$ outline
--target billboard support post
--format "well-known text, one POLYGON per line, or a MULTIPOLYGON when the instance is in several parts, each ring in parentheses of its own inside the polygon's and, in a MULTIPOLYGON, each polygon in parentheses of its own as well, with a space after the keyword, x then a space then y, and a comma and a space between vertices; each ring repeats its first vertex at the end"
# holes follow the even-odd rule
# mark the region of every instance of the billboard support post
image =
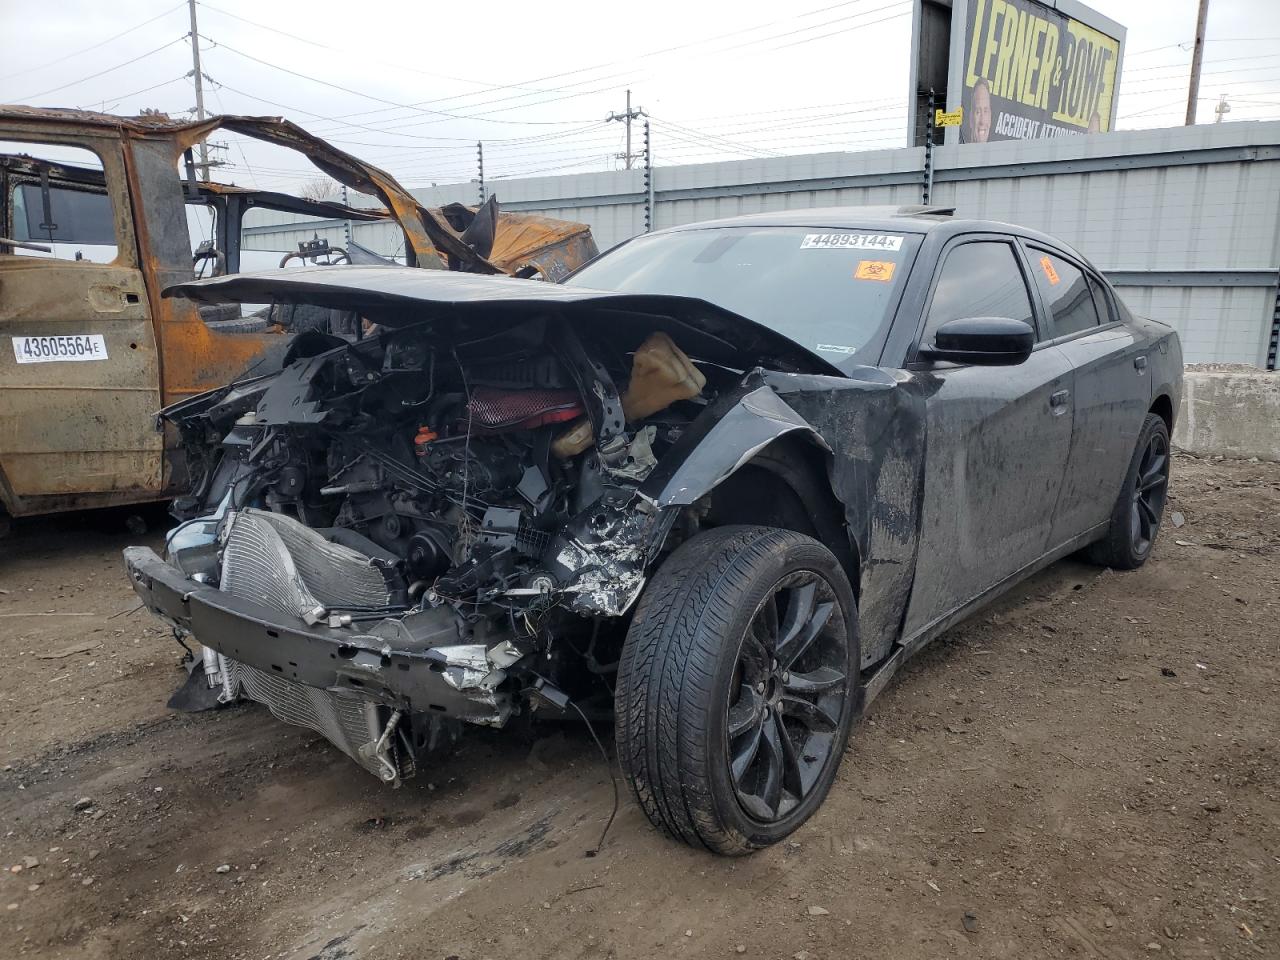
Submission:
POLYGON ((930 204, 933 181, 933 156, 936 98, 934 88, 929 89, 924 151, 924 175, 922 199, 922 203, 926 205, 930 204))

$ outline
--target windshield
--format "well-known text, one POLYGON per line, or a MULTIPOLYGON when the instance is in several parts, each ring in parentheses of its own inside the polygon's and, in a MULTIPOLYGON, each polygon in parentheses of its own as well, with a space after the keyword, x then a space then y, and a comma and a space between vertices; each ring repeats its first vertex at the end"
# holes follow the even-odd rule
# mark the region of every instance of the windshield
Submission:
POLYGON ((690 296, 700 298, 774 329, 835 365, 848 360, 872 344, 887 321, 920 240, 918 235, 860 230, 805 227, 721 227, 680 231, 639 237, 607 253, 566 280, 566 284, 623 292, 690 296))

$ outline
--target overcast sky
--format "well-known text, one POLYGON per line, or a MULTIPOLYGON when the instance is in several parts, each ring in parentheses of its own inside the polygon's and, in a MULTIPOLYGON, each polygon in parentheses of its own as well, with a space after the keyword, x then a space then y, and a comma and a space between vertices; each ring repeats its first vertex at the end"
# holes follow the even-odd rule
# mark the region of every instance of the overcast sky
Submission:
MULTIPOLYGON (((624 109, 625 88, 653 119, 655 159, 666 164, 904 145, 911 0, 698 3, 661 0, 625 5, 569 0, 548 3, 359 3, 312 0, 302 3, 219 0, 197 5, 208 112, 284 115, 395 174, 410 186, 465 181, 475 176, 475 141, 484 140, 487 178, 612 169, 622 164, 624 126, 603 119, 624 109)), ((42 4, 0 0, 0 102, 82 107, 132 115, 147 106, 178 116, 194 108, 187 4, 158 0, 59 0, 42 4)), ((1197 0, 1095 0, 1091 5, 1129 28, 1117 128, 1176 126, 1182 121, 1197 0)), ((1211 123, 1220 93, 1231 99, 1230 121, 1280 118, 1280 11, 1276 0, 1211 0, 1199 120, 1211 123)), ((228 145, 219 179, 292 191, 314 174, 313 169, 289 151, 221 135, 228 145)), ((640 150, 640 127, 635 126, 633 150, 640 150)))

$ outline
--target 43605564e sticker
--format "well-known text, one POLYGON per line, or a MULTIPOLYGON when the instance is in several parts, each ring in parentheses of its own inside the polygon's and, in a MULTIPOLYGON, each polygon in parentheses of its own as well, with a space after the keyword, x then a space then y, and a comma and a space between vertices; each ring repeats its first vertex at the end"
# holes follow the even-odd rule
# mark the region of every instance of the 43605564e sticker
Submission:
POLYGON ((108 360, 108 354, 104 336, 100 334, 78 334, 74 335, 16 336, 11 338, 16 362, 20 364, 54 362, 108 360))

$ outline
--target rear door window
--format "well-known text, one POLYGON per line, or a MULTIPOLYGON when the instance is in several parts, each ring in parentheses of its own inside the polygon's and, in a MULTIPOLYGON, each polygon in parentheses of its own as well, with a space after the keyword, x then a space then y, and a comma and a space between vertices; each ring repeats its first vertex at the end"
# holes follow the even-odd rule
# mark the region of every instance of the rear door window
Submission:
POLYGON ((1004 241, 972 241, 952 248, 945 256, 932 297, 922 343, 930 344, 938 327, 951 320, 979 317, 999 317, 1020 320, 1036 329, 1028 288, 1011 243, 1004 241))
POLYGON ((1056 338, 1080 332, 1098 326, 1100 322, 1099 313, 1090 284, 1085 274, 1070 262, 1055 253, 1036 247, 1028 247, 1027 251, 1032 263, 1032 271, 1050 315, 1051 337, 1056 338))

